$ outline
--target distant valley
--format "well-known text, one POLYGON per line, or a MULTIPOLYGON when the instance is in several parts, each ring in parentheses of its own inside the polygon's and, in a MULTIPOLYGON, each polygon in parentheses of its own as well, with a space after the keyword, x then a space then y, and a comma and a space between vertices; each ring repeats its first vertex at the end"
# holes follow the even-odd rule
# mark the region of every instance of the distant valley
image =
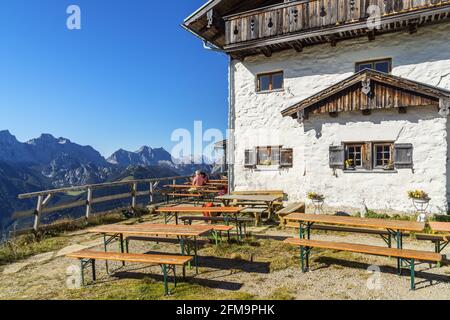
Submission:
POLYGON ((100 153, 90 146, 82 146, 64 138, 56 138, 48 134, 43 134, 38 138, 25 142, 20 142, 8 130, 2 130, 0 134, 0 231, 5 229, 11 222, 11 215, 16 210, 30 209, 33 203, 17 200, 17 194, 55 188, 107 182, 133 178, 137 179, 156 178, 191 174, 198 169, 210 172, 213 166, 206 164, 193 164, 172 159, 172 155, 163 148, 153 148, 145 146, 134 152, 121 149, 115 152, 109 157, 105 159, 100 153))

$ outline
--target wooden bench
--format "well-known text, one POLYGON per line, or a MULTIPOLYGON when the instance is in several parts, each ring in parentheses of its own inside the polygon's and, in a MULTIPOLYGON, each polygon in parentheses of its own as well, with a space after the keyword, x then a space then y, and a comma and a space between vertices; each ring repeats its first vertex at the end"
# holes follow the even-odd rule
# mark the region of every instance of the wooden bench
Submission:
POLYGON ((171 196, 175 198, 197 198, 197 203, 199 202, 200 198, 203 198, 203 195, 198 193, 185 193, 167 192, 169 193, 165 193, 166 197, 166 204, 170 203, 169 202, 169 197, 171 196))
MULTIPOLYGON (((184 216, 179 218, 186 224, 191 225, 193 221, 216 222, 223 222, 227 224, 226 226, 221 226, 213 225, 214 228, 219 227, 221 228, 226 227, 230 228, 231 227, 227 225, 231 222, 235 223, 238 238, 242 239, 243 231, 244 229, 244 234, 246 234, 246 223, 254 222, 254 219, 237 217, 216 217, 194 216, 184 216)), ((230 230, 226 230, 228 234, 228 239, 230 239, 229 232, 233 228, 232 226, 230 230)))
MULTIPOLYGON (((249 207, 247 207, 240 212, 243 214, 251 214, 254 216, 255 220, 255 226, 258 226, 262 220, 262 216, 263 214, 268 212, 267 208, 249 207)), ((269 220, 270 216, 266 219, 269 220)))
POLYGON ((160 265, 163 273, 165 295, 171 294, 168 287, 168 273, 172 270, 174 277, 174 287, 176 287, 176 266, 182 266, 184 271, 185 265, 194 260, 192 256, 173 255, 153 254, 140 254, 126 253, 104 252, 100 252, 87 250, 84 250, 73 253, 67 254, 67 257, 79 259, 81 266, 81 282, 84 287, 84 269, 90 264, 92 268, 93 281, 96 282, 96 275, 95 264, 96 260, 117 261, 122 262, 139 263, 153 265, 160 265))
MULTIPOLYGON (((285 194, 283 190, 258 190, 254 191, 235 191, 230 194, 235 195, 267 195, 280 197, 281 199, 285 199, 285 194)), ((274 206, 281 206, 284 204, 283 203, 279 201, 275 201, 277 202, 274 202, 274 206)), ((239 202, 236 204, 241 205, 246 205, 245 202, 239 202)), ((253 204, 255 204, 254 201, 253 204)))
POLYGON ((280 220, 280 222, 281 226, 285 227, 287 222, 284 218, 286 216, 292 213, 296 212, 300 212, 304 213, 305 211, 305 203, 301 202, 296 202, 294 203, 288 204, 287 206, 280 210, 276 213, 280 220))
MULTIPOLYGON (((416 261, 420 261, 437 263, 441 263, 443 260, 443 255, 436 253, 423 251, 404 249, 399 249, 357 244, 335 242, 311 240, 295 238, 290 238, 283 241, 286 243, 292 245, 301 247, 301 257, 302 271, 306 272, 309 267, 309 258, 312 248, 327 249, 331 250, 344 251, 374 255, 398 258, 402 259, 409 264, 411 281, 411 290, 415 290, 415 271, 414 269, 416 261)), ((401 274, 401 266, 398 271, 399 275, 401 274)))
POLYGON ((431 241, 435 246, 435 252, 438 253, 442 252, 447 246, 449 242, 449 237, 444 235, 424 234, 416 234, 415 236, 417 240, 427 241, 431 241))

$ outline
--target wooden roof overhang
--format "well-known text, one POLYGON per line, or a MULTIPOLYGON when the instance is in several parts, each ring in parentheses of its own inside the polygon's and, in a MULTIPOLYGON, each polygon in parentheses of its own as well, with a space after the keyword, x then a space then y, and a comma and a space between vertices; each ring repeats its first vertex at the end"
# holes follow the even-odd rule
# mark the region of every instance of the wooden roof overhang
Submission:
POLYGON ((182 25, 185 29, 199 37, 210 45, 228 54, 233 58, 241 60, 248 56, 262 54, 269 57, 275 52, 291 49, 301 52, 304 47, 326 43, 335 46, 338 42, 353 38, 367 37, 370 42, 378 35, 406 30, 413 34, 422 26, 449 21, 450 17, 450 0, 423 0, 419 2, 411 0, 362 0, 356 1, 356 9, 352 14, 347 10, 348 3, 344 0, 296 0, 285 2, 281 0, 210 0, 203 6, 185 20, 182 25), (379 4, 382 8, 379 29, 368 29, 368 23, 369 15, 366 10, 370 4, 379 4), (277 21, 272 28, 268 25, 269 17, 277 21), (324 8, 326 16, 322 18, 320 14, 320 8, 324 8))
POLYGON ((405 113, 407 107, 436 107, 440 114, 444 116, 448 115, 450 104, 450 91, 392 75, 372 70, 363 70, 340 82, 282 111, 282 116, 289 116, 300 121, 307 119, 309 114, 328 114, 333 117, 338 115, 341 112, 346 112, 359 111, 367 115, 373 110, 396 109, 401 113, 405 113))
POLYGON ((183 21, 182 27, 199 37, 203 40, 219 48, 223 48, 225 44, 225 23, 223 17, 228 15, 251 10, 259 7, 263 7, 283 2, 283 0, 210 0, 183 21))

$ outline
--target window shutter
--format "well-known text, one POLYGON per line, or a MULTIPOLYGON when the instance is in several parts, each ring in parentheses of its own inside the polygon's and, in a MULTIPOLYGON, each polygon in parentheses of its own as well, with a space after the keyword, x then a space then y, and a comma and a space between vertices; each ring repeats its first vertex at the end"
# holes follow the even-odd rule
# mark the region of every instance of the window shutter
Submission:
POLYGON ((280 165, 280 156, 281 148, 279 147, 271 147, 271 164, 274 165, 280 165))
POLYGON ((245 150, 245 162, 244 166, 248 168, 254 168, 256 165, 256 150, 254 149, 247 149, 249 150, 245 150))
POLYGON ((411 144, 395 144, 394 147, 394 164, 396 168, 413 168, 413 145, 411 144))
POLYGON ((282 148, 280 154, 280 167, 287 168, 292 168, 293 166, 293 149, 289 148, 282 148))
POLYGON ((330 146, 329 151, 329 162, 330 168, 339 169, 344 169, 345 154, 343 146, 330 146))
POLYGON ((372 143, 368 142, 362 146, 362 158, 363 168, 367 170, 371 170, 373 168, 372 149, 372 143))

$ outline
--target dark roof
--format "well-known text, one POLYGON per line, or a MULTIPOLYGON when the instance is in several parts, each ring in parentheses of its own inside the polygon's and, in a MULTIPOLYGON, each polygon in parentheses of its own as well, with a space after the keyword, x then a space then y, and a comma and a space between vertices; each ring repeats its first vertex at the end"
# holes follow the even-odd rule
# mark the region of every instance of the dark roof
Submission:
POLYGON ((383 109, 416 106, 427 106, 434 105, 439 106, 440 98, 450 98, 450 91, 440 88, 404 78, 372 70, 367 69, 353 75, 350 77, 304 100, 297 103, 282 111, 282 116, 291 116, 296 118, 299 111, 318 113, 335 113, 347 111, 352 111, 376 109, 383 109))

